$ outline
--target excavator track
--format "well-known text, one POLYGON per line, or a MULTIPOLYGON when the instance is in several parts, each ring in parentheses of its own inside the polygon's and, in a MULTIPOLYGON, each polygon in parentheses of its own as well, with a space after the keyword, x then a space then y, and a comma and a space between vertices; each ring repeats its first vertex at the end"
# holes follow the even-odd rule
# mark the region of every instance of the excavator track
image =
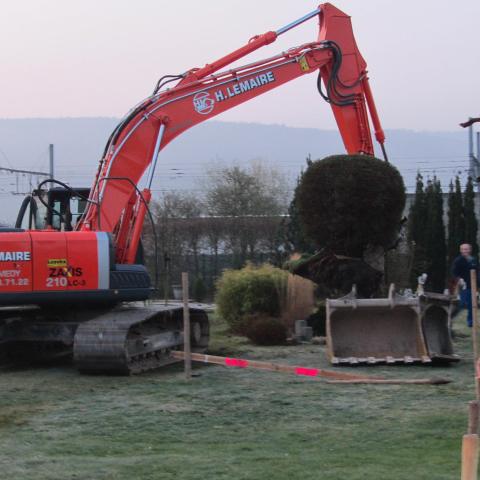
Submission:
MULTIPOLYGON (((184 343, 183 330, 183 310, 180 306, 176 307, 160 305, 146 306, 121 306, 79 325, 74 338, 74 364, 83 373, 101 373, 126 375, 143 373, 178 361, 170 356, 170 351, 182 348, 184 343)), ((209 332, 208 315, 202 310, 190 308, 191 333, 192 352, 204 352, 208 346, 209 332)))

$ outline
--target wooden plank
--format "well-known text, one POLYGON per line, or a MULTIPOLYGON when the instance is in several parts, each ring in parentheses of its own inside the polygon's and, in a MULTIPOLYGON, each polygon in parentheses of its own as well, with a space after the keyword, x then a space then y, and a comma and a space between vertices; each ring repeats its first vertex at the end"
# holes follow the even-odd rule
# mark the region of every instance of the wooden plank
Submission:
MULTIPOLYGON (((251 368, 260 370, 287 373, 308 376, 315 376, 327 378, 350 380, 351 379, 357 379, 380 378, 342 372, 337 372, 329 370, 311 368, 281 364, 277 364, 269 362, 261 361, 238 359, 228 357, 224 357, 195 353, 191 353, 192 360, 198 362, 243 368, 251 368)), ((180 359, 184 359, 184 352, 180 351, 172 351, 171 354, 174 358, 180 359)))
MULTIPOLYGON (((197 353, 192 353, 191 357, 193 361, 224 366, 242 368, 250 368, 259 370, 295 374, 300 376, 319 377, 327 379, 327 383, 337 384, 392 384, 396 385, 411 384, 422 384, 437 385, 450 383, 450 380, 441 378, 419 379, 387 379, 380 377, 374 377, 333 371, 322 369, 271 363, 272 362, 259 361, 209 355, 197 353)), ((171 351, 171 356, 178 359, 184 359, 185 353, 181 351, 171 351)))

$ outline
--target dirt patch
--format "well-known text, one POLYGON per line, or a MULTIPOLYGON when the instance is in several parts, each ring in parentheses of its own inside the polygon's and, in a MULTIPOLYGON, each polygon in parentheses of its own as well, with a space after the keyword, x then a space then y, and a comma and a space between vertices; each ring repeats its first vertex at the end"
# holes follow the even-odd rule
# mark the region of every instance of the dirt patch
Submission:
POLYGON ((7 428, 14 426, 22 426, 28 424, 30 419, 41 412, 45 411, 45 409, 40 407, 36 407, 29 405, 16 405, 14 406, 0 407, 0 429, 7 428))

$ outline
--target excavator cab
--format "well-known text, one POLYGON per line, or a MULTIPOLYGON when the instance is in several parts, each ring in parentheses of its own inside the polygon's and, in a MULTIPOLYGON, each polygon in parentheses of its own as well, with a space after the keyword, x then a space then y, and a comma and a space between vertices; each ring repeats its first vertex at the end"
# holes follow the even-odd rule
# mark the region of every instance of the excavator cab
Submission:
POLYGON ((29 195, 24 200, 20 208, 15 227, 30 230, 43 230, 49 228, 59 231, 72 231, 82 216, 86 208, 90 190, 89 188, 84 188, 66 189, 62 187, 56 187, 49 189, 36 189, 29 195))

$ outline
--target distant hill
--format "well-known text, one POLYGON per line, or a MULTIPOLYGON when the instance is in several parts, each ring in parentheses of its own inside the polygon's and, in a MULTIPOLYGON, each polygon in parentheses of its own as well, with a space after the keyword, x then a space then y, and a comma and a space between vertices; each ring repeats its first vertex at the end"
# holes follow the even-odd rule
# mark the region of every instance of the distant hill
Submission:
MULTIPOLYGON (((260 158, 276 166, 291 179, 292 184, 305 163, 305 158, 310 154, 313 159, 344 152, 339 132, 273 125, 211 121, 194 128, 179 137, 162 152, 154 186, 155 191, 168 190, 192 190, 200 195, 207 168, 216 168, 226 163, 243 163, 260 158)), ((0 119, 0 166, 39 170, 48 170, 48 143, 55 144, 57 177, 78 186, 89 186, 93 178, 96 166, 108 137, 119 120, 112 118, 63 118, 59 119, 0 119)), ((406 130, 387 130, 387 148, 391 160, 400 170, 410 190, 414 185, 416 170, 421 169, 428 175, 437 174, 444 184, 445 190, 450 179, 458 169, 464 173, 468 166, 466 133, 460 129, 454 132, 421 132, 406 130)), ((16 190, 17 180, 20 191, 28 189, 31 178, 0 175, 0 196, 3 206, 0 216, 0 220, 12 221, 21 198, 8 193, 16 190)))

